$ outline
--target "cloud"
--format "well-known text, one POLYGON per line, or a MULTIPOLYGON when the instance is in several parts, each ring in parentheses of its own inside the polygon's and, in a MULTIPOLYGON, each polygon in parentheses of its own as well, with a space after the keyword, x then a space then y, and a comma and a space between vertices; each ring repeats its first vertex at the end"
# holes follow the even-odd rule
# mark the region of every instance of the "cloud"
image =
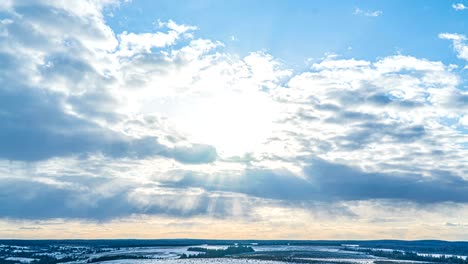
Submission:
POLYGON ((366 173, 351 167, 320 161, 314 161, 311 166, 307 170, 311 178, 318 183, 322 192, 336 199, 350 199, 354 200, 385 199, 405 200, 417 203, 458 202, 464 203, 468 201, 468 196, 464 195, 468 187, 468 181, 460 177, 451 175, 447 172, 433 173, 438 176, 428 177, 415 174, 404 174, 366 173))
POLYGON ((383 11, 379 10, 372 11, 370 10, 363 10, 359 8, 355 8, 354 11, 353 15, 358 15, 370 17, 378 17, 382 15, 383 13, 383 11))
POLYGON ((451 40, 455 51, 457 52, 457 57, 464 60, 468 60, 468 45, 466 44, 466 40, 467 40, 466 36, 460 34, 446 33, 441 33, 440 35, 439 33, 439 38, 449 40, 451 40))
MULTIPOLYGON (((361 219, 366 211, 355 204, 371 203, 376 207, 409 204, 411 208, 467 203, 466 133, 467 95, 457 68, 439 61, 398 54, 371 60, 330 56, 320 60, 304 71, 293 71, 269 53, 258 51, 242 56, 227 52, 222 42, 197 37, 194 26, 178 24, 172 21, 158 23, 158 28, 150 32, 124 32, 118 35, 106 24, 102 14, 107 2, 87 1, 66 5, 61 1, 37 1, 31 4, 16 1, 1 5, 3 17, 0 24, 0 161, 0 205, 0 217, 16 219, 72 219, 110 220, 142 215, 162 215, 174 218, 199 216, 271 218, 271 207, 285 215, 302 210, 317 217, 343 217, 361 219)), ((443 33, 438 37, 451 40, 459 57, 466 60, 464 35, 443 33)), ((378 16, 383 12, 356 9, 355 15, 378 16)), ((378 210, 374 210, 376 215, 367 215, 368 219, 378 219, 378 210)), ((400 220, 402 216, 387 215, 386 218, 400 220)))
MULTIPOLYGON (((302 144, 302 138, 318 138, 302 148, 318 155, 324 155, 323 151, 316 152, 310 150, 315 144, 327 142, 330 144, 331 155, 349 160, 349 154, 336 155, 343 150, 352 151, 371 151, 369 147, 380 149, 386 147, 403 150, 408 143, 418 144, 432 137, 432 130, 427 120, 443 118, 448 113, 461 115, 465 112, 463 108, 454 109, 462 104, 458 102, 464 92, 454 87, 460 82, 456 75, 451 73, 451 69, 438 62, 432 62, 408 56, 397 55, 384 58, 373 63, 348 60, 327 59, 320 63, 313 65, 313 71, 295 75, 289 82, 289 88, 277 92, 278 100, 303 103, 294 111, 290 108, 289 124, 301 133, 297 135, 298 144, 302 144), (404 113, 410 109, 414 114, 409 116, 404 113)), ((370 154, 374 158, 376 154, 370 154)), ((281 138, 290 137, 285 135, 281 138)))
POLYGON ((455 3, 457 4, 452 4, 452 8, 456 10, 457 11, 464 10, 468 8, 463 4, 461 3, 455 3))
POLYGON ((166 189, 162 190, 156 186, 137 186, 131 182, 124 182, 109 178, 79 177, 63 177, 60 182, 45 182, 22 179, 3 179, 0 183, 1 201, 4 206, 0 209, 0 215, 5 218, 18 219, 83 219, 103 221, 143 214, 155 215, 153 214, 181 217, 190 217, 198 215, 209 215, 213 217, 237 217, 244 212, 248 212, 249 210, 236 211, 235 207, 249 206, 249 201, 244 197, 220 193, 209 193, 199 190, 183 190, 185 191, 166 189))
POLYGON ((210 146, 198 144, 194 145, 170 147, 160 144, 156 137, 133 138, 100 126, 94 123, 66 113, 60 106, 62 104, 60 96, 56 93, 39 91, 30 88, 14 87, 10 85, 8 90, 0 90, 0 100, 3 119, 2 129, 0 133, 0 157, 4 159, 30 161, 47 159, 53 157, 62 157, 72 155, 84 155, 99 153, 113 157, 121 157, 140 158, 157 155, 173 158, 181 162, 194 163, 212 162, 217 158, 216 150, 210 146))
POLYGON ((183 25, 178 25, 174 22, 170 20, 170 21, 166 23, 160 22, 159 25, 161 27, 166 27, 170 30, 166 33, 161 32, 151 33, 139 33, 139 34, 124 32, 118 35, 119 43, 118 52, 119 56, 131 56, 136 54, 147 53, 151 53, 151 48, 160 48, 172 45, 179 39, 184 36, 188 32, 196 29, 196 27, 183 25))
MULTIPOLYGON (((0 39, 3 46, 0 53, 3 62, 1 66, 0 112, 3 120, 0 136, 0 157, 5 159, 31 161, 74 155, 78 156, 99 153, 115 157, 139 158, 160 155, 183 162, 192 163, 213 162, 216 158, 216 150, 209 145, 185 143, 168 146, 158 143, 158 136, 154 134, 131 136, 109 126, 109 123, 118 124, 122 122, 128 123, 131 118, 126 114, 113 111, 121 105, 121 99, 108 88, 119 84, 115 75, 110 75, 111 68, 101 64, 101 60, 114 60, 110 57, 109 52, 121 53, 122 49, 115 51, 117 41, 112 31, 105 25, 100 13, 93 12, 93 4, 86 2, 81 8, 91 8, 91 10, 67 9, 74 6, 63 6, 59 1, 43 4, 38 3, 33 7, 19 3, 11 7, 12 21, 3 24, 5 32, 16 31, 14 36, 6 35, 0 39), (92 25, 84 32, 80 23, 92 25), (25 32, 31 29, 32 24, 34 29, 31 34, 25 32), (15 14, 22 14, 19 18, 15 14)), ((176 35, 192 28, 178 26, 170 20, 167 25, 172 30, 168 34, 176 35)), ((159 38, 164 42, 166 37, 161 33, 156 33, 152 40, 159 38)), ((128 48, 129 40, 119 42, 128 48)), ((141 53, 147 49, 134 48, 141 53)))
POLYGON ((467 224, 457 223, 446 222, 445 225, 449 227, 464 227, 468 226, 467 224))
POLYGON ((199 187, 209 191, 218 191, 240 193, 260 198, 275 199, 282 201, 295 201, 324 202, 382 200, 407 201, 416 204, 438 203, 447 202, 464 203, 468 202, 468 182, 463 178, 444 171, 434 172, 432 177, 425 176, 413 173, 393 173, 365 172, 358 168, 317 159, 307 160, 307 165, 304 169, 304 178, 286 171, 251 169, 246 171, 242 176, 234 177, 218 175, 210 176, 195 172, 184 173, 179 180, 162 182, 166 185, 175 188, 199 187))

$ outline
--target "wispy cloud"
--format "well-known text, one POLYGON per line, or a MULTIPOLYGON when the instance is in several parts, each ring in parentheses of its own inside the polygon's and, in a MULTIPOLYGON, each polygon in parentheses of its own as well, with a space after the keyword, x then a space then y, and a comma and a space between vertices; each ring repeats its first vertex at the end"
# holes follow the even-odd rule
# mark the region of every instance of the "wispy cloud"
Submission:
POLYGON ((468 61, 468 44, 466 43, 467 39, 465 35, 460 34, 448 33, 441 33, 440 35, 439 33, 439 38, 449 40, 451 40, 453 44, 453 47, 457 54, 457 57, 468 61))
POLYGON ((457 4, 452 4, 452 8, 458 11, 467 9, 468 7, 466 6, 462 3, 455 3, 457 4))
POLYGON ((378 17, 382 15, 383 13, 383 11, 379 10, 364 10, 356 7, 354 10, 354 15, 358 15, 370 17, 378 17))

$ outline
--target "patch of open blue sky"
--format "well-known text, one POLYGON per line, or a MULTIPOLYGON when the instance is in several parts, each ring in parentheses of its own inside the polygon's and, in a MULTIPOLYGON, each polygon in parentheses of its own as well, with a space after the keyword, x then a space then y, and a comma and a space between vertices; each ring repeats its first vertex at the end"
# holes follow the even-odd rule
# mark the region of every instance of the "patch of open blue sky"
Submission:
POLYGON ((256 50, 263 50, 282 60, 294 69, 301 69, 307 66, 306 59, 318 60, 328 53, 338 54, 345 58, 352 58, 370 60, 399 53, 440 61, 449 64, 457 64, 463 69, 465 62, 457 58, 445 40, 437 38, 440 32, 458 32, 465 35, 468 31, 468 12, 455 10, 448 1, 427 0, 410 1, 399 0, 391 1, 339 1, 335 0, 305 1, 264 0, 252 1, 245 0, 233 1, 197 0, 162 0, 158 1, 144 0, 133 0, 106 12, 108 24, 118 33, 125 31, 140 32, 152 32, 155 28, 155 21, 173 20, 179 23, 199 26, 197 37, 218 40, 226 44, 226 49, 242 56, 256 50), (356 13, 357 9, 367 12, 382 12, 377 16, 368 16, 356 13))

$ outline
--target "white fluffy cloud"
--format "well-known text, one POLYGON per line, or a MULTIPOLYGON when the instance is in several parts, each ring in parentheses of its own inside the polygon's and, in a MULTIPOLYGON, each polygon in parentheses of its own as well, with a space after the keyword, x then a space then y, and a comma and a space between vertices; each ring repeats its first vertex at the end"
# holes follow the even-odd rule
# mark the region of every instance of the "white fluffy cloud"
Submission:
POLYGON ((188 32, 196 29, 196 27, 183 25, 179 25, 172 21, 166 23, 160 22, 158 27, 166 27, 170 30, 166 33, 159 32, 153 33, 141 33, 139 34, 124 32, 118 35, 119 43, 119 48, 118 55, 123 57, 127 56, 131 56, 136 54, 147 53, 151 53, 151 48, 162 48, 167 46, 174 45, 177 40, 184 36, 184 34, 189 34, 188 32))
POLYGON ((466 40, 467 40, 466 36, 461 34, 445 33, 441 33, 440 35, 439 33, 439 38, 444 39, 451 40, 453 44, 454 49, 457 53, 457 56, 460 58, 468 61, 468 45, 466 44, 466 40))
POLYGON ((456 10, 457 11, 464 10, 468 8, 462 3, 455 3, 457 4, 452 4, 452 8, 456 10))

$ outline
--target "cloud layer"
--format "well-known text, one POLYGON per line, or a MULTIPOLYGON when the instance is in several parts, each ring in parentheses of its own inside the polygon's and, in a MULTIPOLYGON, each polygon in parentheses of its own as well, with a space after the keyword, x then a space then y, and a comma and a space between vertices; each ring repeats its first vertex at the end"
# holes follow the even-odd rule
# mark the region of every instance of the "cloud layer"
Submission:
MULTIPOLYGON (((458 66, 400 54, 368 61, 330 55, 317 61, 305 71, 295 72, 266 52, 255 52, 243 57, 225 51, 223 42, 195 37, 197 27, 178 24, 173 21, 159 22, 154 32, 115 32, 106 24, 103 14, 104 8, 116 8, 117 2, 86 1, 65 6, 61 1, 7 1, 0 5, 0 163, 0 217, 7 219, 77 219, 106 221, 144 215, 177 218, 206 217, 224 219, 266 219, 266 208, 277 208, 279 218, 293 210, 314 211, 314 217, 343 217, 347 219, 377 218, 379 205, 398 208, 403 204, 414 211, 426 206, 456 205, 463 206, 468 202, 468 139, 468 97, 458 66), (371 215, 362 216, 367 207, 371 215)), ((458 58, 468 60, 466 37, 459 34, 441 33, 439 38, 451 40, 458 58)), ((379 16, 381 11, 369 12, 356 9, 356 15, 379 16)), ((458 222, 451 218, 442 222, 458 222)))

